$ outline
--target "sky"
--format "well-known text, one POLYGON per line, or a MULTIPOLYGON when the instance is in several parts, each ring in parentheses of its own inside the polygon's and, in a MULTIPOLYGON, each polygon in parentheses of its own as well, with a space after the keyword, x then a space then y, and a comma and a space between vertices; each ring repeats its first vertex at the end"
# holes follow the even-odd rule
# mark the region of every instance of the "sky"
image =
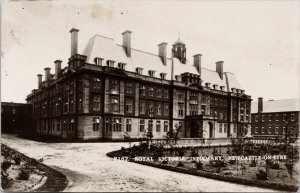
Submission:
POLYGON ((267 100, 274 99, 299 98, 300 90, 300 33, 300 1, 195 1, 168 0, 164 1, 134 0, 112 1, 97 1, 61 0, 59 1, 2 1, 1 8, 1 101, 10 102, 26 102, 26 97, 32 90, 37 88, 37 74, 44 74, 44 67, 51 67, 51 73, 54 73, 54 61, 58 59, 63 61, 62 67, 65 67, 70 56, 70 35, 69 31, 72 27, 79 29, 79 52, 83 51, 89 39, 97 34, 113 38, 116 43, 122 44, 122 38, 121 33, 127 30, 132 31, 132 47, 152 53, 158 54, 158 44, 162 42, 168 42, 168 52, 167 57, 171 57, 171 45, 179 38, 186 43, 188 60, 192 61, 192 56, 196 54, 202 54, 202 67, 215 70, 215 62, 224 60, 224 71, 234 73, 246 94, 251 95, 255 102, 259 96, 267 100))

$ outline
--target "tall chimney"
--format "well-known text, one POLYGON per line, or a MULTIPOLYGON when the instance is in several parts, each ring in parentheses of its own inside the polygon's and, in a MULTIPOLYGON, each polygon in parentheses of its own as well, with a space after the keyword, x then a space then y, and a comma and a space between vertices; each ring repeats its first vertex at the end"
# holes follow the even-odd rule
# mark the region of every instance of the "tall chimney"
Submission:
POLYGON ((260 97, 258 99, 258 111, 259 113, 263 111, 263 99, 264 98, 260 97))
POLYGON ((219 75, 222 80, 223 80, 223 63, 225 62, 221 61, 217 61, 219 62, 216 62, 216 71, 219 75))
POLYGON ((61 71, 61 65, 62 61, 60 60, 56 60, 54 61, 55 65, 55 79, 58 79, 58 76, 61 71))
POLYGON ((44 76, 40 74, 36 75, 38 76, 38 88, 42 87, 41 86, 42 80, 42 76, 44 76))
POLYGON ((165 42, 163 42, 158 45, 159 49, 159 53, 158 53, 162 60, 164 65, 166 65, 167 57, 167 43, 165 42))
POLYGON ((43 70, 45 70, 45 81, 51 80, 50 79, 50 72, 51 68, 47 67, 43 70))
POLYGON ((131 34, 132 32, 128 30, 126 30, 126 31, 122 33, 123 37, 123 46, 125 47, 126 51, 127 57, 131 57, 131 34))
POLYGON ((201 58, 202 54, 197 54, 193 56, 194 58, 194 65, 197 69, 198 72, 201 76, 201 58))
POLYGON ((74 28, 73 27, 70 31, 71 35, 71 56, 73 56, 73 55, 78 53, 78 34, 79 30, 74 28))

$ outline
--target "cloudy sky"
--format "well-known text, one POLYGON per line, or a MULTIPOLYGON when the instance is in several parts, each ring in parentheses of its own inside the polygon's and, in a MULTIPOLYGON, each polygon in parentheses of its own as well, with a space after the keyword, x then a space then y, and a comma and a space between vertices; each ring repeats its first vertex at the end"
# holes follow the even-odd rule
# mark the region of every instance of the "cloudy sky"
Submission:
POLYGON ((121 33, 126 30, 132 30, 132 47, 154 53, 158 52, 157 43, 168 42, 168 56, 171 57, 171 44, 179 38, 186 43, 188 60, 192 60, 192 56, 199 53, 203 55, 203 67, 215 70, 215 61, 224 60, 224 71, 234 72, 241 85, 255 101, 260 95, 266 99, 279 99, 299 97, 300 79, 300 59, 299 55, 300 41, 300 24, 299 20, 300 6, 299 1, 168 1, 133 1, 61 1, 2 1, 1 36, 1 100, 9 102, 25 102, 25 98, 33 88, 37 88, 37 74, 44 74, 44 67, 50 67, 53 74, 54 70, 54 61, 58 59, 63 60, 63 68, 70 57, 70 35, 69 30, 74 27, 80 30, 79 35, 79 51, 83 50, 89 38, 97 34, 113 38, 115 42, 120 44, 122 40, 121 33))

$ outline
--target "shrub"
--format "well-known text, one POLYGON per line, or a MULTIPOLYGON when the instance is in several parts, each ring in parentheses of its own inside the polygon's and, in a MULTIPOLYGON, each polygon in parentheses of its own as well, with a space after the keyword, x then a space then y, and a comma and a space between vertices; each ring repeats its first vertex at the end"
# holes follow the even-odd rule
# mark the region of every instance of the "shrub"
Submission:
POLYGON ((236 160, 229 160, 229 163, 232 165, 236 164, 236 160))
POLYGON ((275 169, 276 170, 280 169, 279 163, 274 163, 271 167, 271 169, 275 169))
POLYGON ((30 172, 29 171, 25 169, 21 169, 18 175, 17 179, 22 180, 28 180, 30 176, 30 172))
POLYGON ((2 170, 1 173, 1 186, 5 191, 5 189, 10 187, 12 180, 13 179, 9 178, 9 176, 7 172, 2 170))
POLYGON ((163 160, 162 163, 163 164, 167 164, 169 162, 167 160, 163 160))
POLYGON ((3 163, 2 161, 1 167, 2 171, 6 171, 5 172, 10 168, 11 164, 9 161, 4 161, 3 163))
POLYGON ((14 158, 14 160, 16 165, 20 165, 21 161, 21 158, 17 156, 14 158))
POLYGON ((231 171, 227 171, 223 174, 226 175, 232 175, 232 172, 231 171))
POLYGON ((250 167, 256 167, 257 163, 257 160, 251 160, 250 167))
POLYGON ((177 165, 177 167, 184 167, 184 164, 181 162, 180 161, 177 165))
POLYGON ((182 149, 178 149, 178 155, 181 157, 185 156, 184 155, 184 150, 182 149))
POLYGON ((198 152, 194 149, 192 149, 191 152, 191 157, 198 157, 199 156, 198 152))
POLYGON ((265 171, 261 170, 258 171, 260 172, 256 174, 256 179, 259 180, 267 180, 267 173, 265 171))
POLYGON ((195 166, 196 164, 196 169, 198 170, 202 170, 203 168, 203 164, 204 166, 203 162, 199 161, 200 162, 196 162, 195 166))

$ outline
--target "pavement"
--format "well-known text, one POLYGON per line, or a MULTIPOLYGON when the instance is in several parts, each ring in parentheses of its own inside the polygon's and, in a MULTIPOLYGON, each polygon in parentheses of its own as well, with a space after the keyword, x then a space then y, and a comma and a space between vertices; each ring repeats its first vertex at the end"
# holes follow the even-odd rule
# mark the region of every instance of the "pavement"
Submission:
POLYGON ((65 174, 69 178, 69 183, 64 191, 71 192, 118 192, 122 191, 131 192, 281 192, 274 190, 249 186, 226 182, 201 177, 178 173, 142 165, 135 163, 115 160, 106 156, 108 152, 120 149, 122 147, 128 147, 129 143, 44 143, 18 138, 13 135, 2 134, 1 138, 1 142, 33 158, 38 159, 43 158, 45 164, 58 170, 65 174))

